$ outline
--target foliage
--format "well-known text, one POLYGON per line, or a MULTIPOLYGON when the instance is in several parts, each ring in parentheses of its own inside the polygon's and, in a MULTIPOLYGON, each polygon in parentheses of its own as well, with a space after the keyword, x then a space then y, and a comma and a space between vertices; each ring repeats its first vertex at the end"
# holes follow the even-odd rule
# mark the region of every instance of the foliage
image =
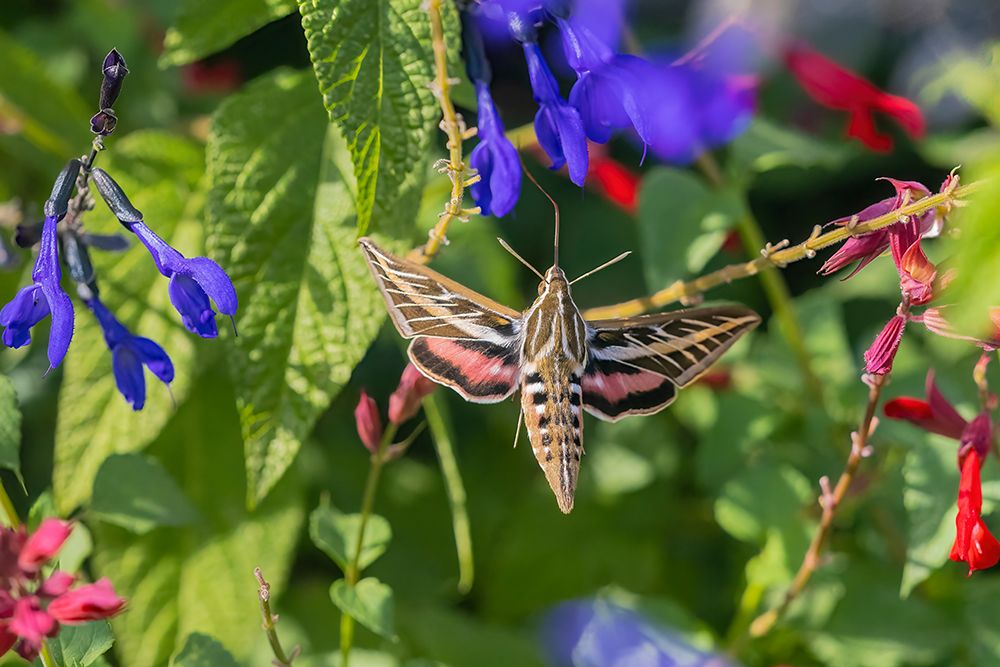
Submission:
MULTIPOLYGON (((989 665, 1000 660, 996 573, 973 575, 948 559, 955 533, 956 442, 883 418, 834 521, 814 576, 769 634, 752 638, 750 626, 760 613, 780 605, 822 521, 819 479, 838 480, 865 407, 864 353, 900 300, 899 280, 885 256, 848 281, 814 275, 825 257, 791 264, 764 284, 755 277, 725 282, 706 299, 746 303, 765 322, 663 413, 611 424, 584 417, 586 451, 573 515, 561 516, 525 442, 512 449, 518 404, 474 405, 441 388, 394 439, 409 443, 404 455, 384 463, 371 514, 361 508, 373 455, 358 442, 352 412, 362 388, 385 410, 407 359, 356 241, 361 234, 402 255, 422 242, 451 196, 451 182, 433 168, 447 154, 426 0, 283 0, 117 3, 86 0, 53 9, 5 9, 0 38, 0 205, 19 196, 18 215, 32 223, 66 159, 85 151, 103 55, 117 41, 131 68, 101 159, 156 233, 187 256, 206 255, 225 267, 240 297, 235 326, 212 341, 193 340, 172 309, 166 281, 137 242, 123 253, 93 253, 102 298, 128 328, 163 345, 177 370, 169 389, 151 383, 146 407, 137 413, 119 395, 104 334, 85 307, 78 305, 73 347, 61 368, 44 378, 46 325, 35 328, 30 348, 0 351, 0 473, 15 508, 32 528, 51 515, 78 521, 58 565, 89 581, 108 576, 129 605, 115 619, 65 627, 48 645, 59 666, 265 667, 275 658, 262 624, 254 568, 266 573, 276 635, 297 666, 339 665, 341 614, 358 621, 351 666, 550 665, 548 614, 562 602, 583 598, 634 612, 694 653, 723 651, 747 666, 989 665)), ((632 209, 591 179, 582 193, 533 150, 531 92, 518 49, 492 43, 495 100, 531 171, 561 207, 561 267, 573 278, 627 249, 636 255, 573 287, 580 309, 628 300, 756 257, 753 237, 800 242, 819 226, 889 196, 879 175, 921 180, 932 189, 960 162, 963 183, 1000 178, 996 117, 997 51, 985 50, 939 70, 919 102, 954 94, 968 102, 965 122, 878 156, 847 140, 792 88, 787 74, 766 72, 757 115, 744 133, 694 166, 657 164, 626 138, 615 138, 601 154, 639 180, 632 209)), ((537 280, 494 241, 499 235, 537 268, 551 264, 551 207, 543 195, 525 186, 515 215, 452 224, 433 268, 518 310, 535 299, 537 280)), ((987 183, 951 210, 944 238, 925 243, 927 254, 961 269, 952 289, 959 332, 983 336, 986 309, 998 301, 1000 189, 987 183)), ((979 351, 966 341, 939 337, 912 323, 881 399, 922 395, 927 369, 966 419, 980 409, 972 373, 979 351)), ((441 22, 449 76, 461 78, 459 11, 445 1, 441 22)), ((3 303, 30 280, 30 255, 11 250, 3 228, 0 255, 20 257, 20 267, 0 277, 3 303)), ((984 519, 1000 505, 1000 467, 992 456, 983 469, 984 519)), ((123 229, 100 204, 84 215, 88 233, 113 234, 123 229)), ((642 44, 670 37, 677 21, 634 21, 642 44)), ((897 52, 887 48, 871 71, 889 71, 897 52)), ((995 362, 986 377, 1000 387, 995 362)))

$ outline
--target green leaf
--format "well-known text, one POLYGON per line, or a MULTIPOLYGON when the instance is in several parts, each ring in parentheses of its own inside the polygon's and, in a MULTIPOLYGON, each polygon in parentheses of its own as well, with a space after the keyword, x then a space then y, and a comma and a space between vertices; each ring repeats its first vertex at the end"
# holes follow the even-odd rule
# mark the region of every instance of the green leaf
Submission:
POLYGON ((808 479, 788 465, 763 463, 747 469, 726 484, 715 504, 715 516, 721 527, 734 537, 743 541, 763 543, 769 529, 782 527, 797 522, 803 506, 814 494, 808 479))
MULTIPOLYGON (((440 115, 431 87, 434 76, 429 17, 421 0, 298 0, 311 58, 327 110, 347 141, 357 184, 357 227, 359 235, 365 235, 373 218, 379 220, 397 205, 399 193, 423 181, 432 132, 440 115)), ((456 13, 451 3, 443 3, 447 44, 455 50, 460 41, 456 13)))
POLYGON ((159 60, 160 66, 173 66, 187 64, 219 51, 270 22, 296 11, 295 0, 223 0, 219 2, 204 2, 200 0, 181 0, 174 23, 167 30, 163 44, 164 50, 159 60))
MULTIPOLYGON (((132 333, 155 340, 170 355, 177 376, 169 389, 147 372, 147 400, 143 411, 134 411, 118 391, 112 371, 112 360, 101 330, 92 314, 78 303, 72 350, 66 357, 56 425, 53 478, 53 493, 59 513, 65 515, 89 499, 98 468, 110 454, 143 450, 175 413, 175 400, 182 401, 187 395, 194 363, 195 345, 220 345, 219 341, 201 341, 184 328, 168 297, 168 280, 160 274, 148 252, 137 242, 125 253, 92 253, 104 303, 132 333)), ((114 151, 108 151, 104 167, 116 179, 136 206, 146 213, 146 223, 164 239, 189 257, 201 254, 201 202, 196 187, 202 171, 202 151, 191 142, 159 132, 138 132, 116 141, 114 151)), ((93 232, 118 233, 125 231, 102 203, 87 215, 87 229, 93 232)))
POLYGON ((211 634, 238 659, 246 658, 254 646, 248 638, 261 631, 258 593, 253 576, 254 567, 260 567, 271 584, 274 597, 281 596, 304 517, 299 482, 290 474, 253 513, 246 510, 240 433, 233 389, 222 366, 216 363, 199 376, 194 391, 149 451, 176 481, 204 520, 183 527, 165 526, 138 536, 121 528, 100 522, 94 525, 97 549, 92 560, 96 576, 107 576, 113 579, 117 592, 129 601, 128 611, 112 620, 122 665, 163 665, 182 645, 191 632, 211 634))
POLYGON ((748 129, 731 143, 727 166, 731 174, 738 180, 742 180, 756 173, 760 173, 787 166, 800 167, 821 167, 833 169, 843 164, 852 154, 852 149, 841 144, 827 143, 796 131, 780 127, 761 117, 756 117, 748 129))
POLYGON ((479 667, 541 667, 549 663, 542 659, 539 643, 530 633, 519 632, 503 624, 486 622, 482 616, 460 610, 453 606, 435 605, 424 603, 414 607, 407 607, 400 603, 399 618, 400 633, 407 644, 415 647, 415 653, 432 657, 442 664, 454 667, 468 665, 479 667))
POLYGON ((344 613, 350 616, 376 634, 387 639, 395 640, 393 594, 391 588, 372 577, 360 579, 354 587, 349 587, 345 579, 339 579, 331 585, 330 596, 335 605, 344 613))
POLYGON ((329 127, 308 74, 283 72, 259 80, 223 104, 216 116, 208 147, 208 167, 211 184, 208 206, 213 254, 228 271, 240 295, 239 334, 229 356, 229 369, 235 383, 244 444, 250 506, 260 501, 283 475, 318 418, 347 381, 378 331, 386 311, 355 240, 353 205, 349 182, 337 168, 346 154, 336 131, 329 127))
POLYGON ((21 423, 21 414, 18 407, 17 398, 12 382, 8 377, 0 374, 0 467, 13 471, 23 487, 24 483, 21 476, 20 463, 21 423))
POLYGON ((701 270, 721 246, 741 209, 740 201, 730 192, 713 192, 697 175, 671 167, 656 167, 649 172, 643 180, 639 198, 639 227, 644 269, 648 285, 661 286, 701 270))
POLYGON ((18 147, 9 144, 29 145, 35 151, 40 151, 52 162, 44 165, 50 167, 63 163, 71 156, 82 152, 89 143, 89 109, 78 95, 59 84, 49 76, 44 65, 35 54, 0 31, 0 60, 4 65, 0 70, 0 88, 3 92, 2 113, 6 123, 18 128, 16 133, 0 133, 0 146, 7 146, 16 151, 18 147))
MULTIPOLYGON (((310 514, 309 527, 310 536, 314 544, 322 550, 345 572, 357 549, 358 538, 361 522, 361 514, 344 514, 327 505, 320 505, 310 514)), ((364 539, 358 566, 362 571, 383 554, 387 548, 392 536, 390 524, 383 517, 373 514, 368 519, 365 529, 364 539)))
POLYGON ((956 464, 956 444, 936 436, 924 437, 913 437, 914 446, 907 452, 902 471, 904 483, 903 500, 907 515, 907 550, 900 591, 902 597, 908 597, 914 587, 922 582, 935 570, 947 562, 955 531, 954 515, 959 476, 956 464))
POLYGON ((208 635, 196 632, 189 635, 180 651, 170 660, 171 667, 239 667, 239 663, 235 659, 218 640, 208 635))
POLYGON ((198 520, 198 515, 176 483, 156 460, 139 454, 111 455, 102 465, 95 480, 90 509, 98 518, 140 534, 162 525, 181 525, 198 520))
POLYGON ((76 625, 62 625, 57 636, 48 642, 55 663, 63 667, 88 667, 112 647, 114 639, 109 623, 103 620, 76 625))

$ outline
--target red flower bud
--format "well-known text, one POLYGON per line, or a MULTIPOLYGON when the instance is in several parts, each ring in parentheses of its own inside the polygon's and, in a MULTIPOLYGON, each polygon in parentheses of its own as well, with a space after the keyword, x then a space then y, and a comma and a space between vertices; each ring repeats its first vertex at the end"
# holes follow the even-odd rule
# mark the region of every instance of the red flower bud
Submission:
POLYGON ((398 425, 412 418, 417 412, 422 398, 430 394, 435 389, 435 384, 427 378, 411 363, 407 365, 402 374, 397 388, 389 398, 389 418, 391 422, 398 425))
POLYGON ((377 403, 366 392, 362 391, 357 405, 354 412, 357 432, 364 446, 373 454, 377 453, 382 436, 383 430, 377 403))
POLYGON ((906 319, 898 314, 893 316, 878 335, 864 355, 867 373, 883 375, 891 371, 892 366, 895 355, 898 350, 904 330, 906 319))
POLYGON ((56 555, 72 531, 72 524, 51 518, 44 520, 37 530, 26 541, 18 557, 18 566, 26 572, 33 573, 38 571, 42 566, 56 555))
POLYGON ((125 604, 125 600, 117 596, 110 581, 103 577, 95 583, 79 587, 56 598, 49 604, 47 611, 53 618, 62 623, 69 624, 77 624, 111 617, 121 611, 125 604))

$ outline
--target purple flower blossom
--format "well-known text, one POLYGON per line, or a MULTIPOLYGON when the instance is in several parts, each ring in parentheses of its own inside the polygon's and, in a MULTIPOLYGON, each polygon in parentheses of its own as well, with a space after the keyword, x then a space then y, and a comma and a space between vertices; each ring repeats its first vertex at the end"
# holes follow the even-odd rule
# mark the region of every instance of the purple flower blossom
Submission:
POLYGON ((117 183, 103 170, 95 168, 92 173, 93 182, 109 207, 123 225, 135 234, 149 251, 160 273, 170 279, 168 291, 172 303, 181 315, 182 321, 188 330, 204 338, 215 338, 218 334, 215 318, 210 299, 214 301, 220 312, 233 318, 238 307, 238 299, 232 283, 225 271, 214 261, 206 257, 187 258, 158 236, 144 223, 142 213, 133 206, 117 183))
POLYGON ((45 217, 38 255, 32 274, 34 284, 21 289, 9 303, 0 310, 0 326, 4 327, 2 338, 4 344, 16 348, 30 343, 30 329, 51 313, 52 319, 48 348, 50 369, 58 366, 64 358, 72 339, 74 323, 74 313, 71 300, 61 287, 61 269, 58 256, 57 219, 54 215, 45 217))
POLYGON ((112 368, 118 390, 137 412, 144 407, 146 396, 146 386, 143 368, 144 364, 154 375, 168 386, 174 377, 174 367, 167 353, 156 343, 150 339, 133 335, 121 324, 98 298, 95 296, 86 301, 102 328, 105 340, 112 354, 112 368))
POLYGON ((521 184, 521 171, 516 149, 505 136, 503 124, 491 97, 488 84, 484 82, 475 82, 478 104, 478 143, 470 154, 469 163, 479 174, 481 180, 471 186, 471 194, 484 215, 504 216, 511 212, 518 201, 521 184))
POLYGON ((583 186, 588 167, 588 157, 585 131, 579 112, 562 98, 555 78, 544 59, 538 44, 533 41, 525 41, 523 46, 534 96, 539 108, 534 121, 535 132, 540 144, 552 161, 551 169, 558 169, 567 163, 571 182, 583 186))
POLYGON ((657 627, 637 612, 599 598, 595 600, 575 601, 561 604, 550 613, 546 621, 543 635, 551 664, 555 667, 605 667, 615 665, 646 665, 650 667, 731 667, 729 663, 719 656, 701 650, 689 644, 673 632, 657 627))
POLYGON ((882 330, 876 337, 872 344, 864 354, 867 373, 879 375, 883 375, 891 371, 894 358, 899 348, 904 331, 906 320, 904 316, 897 314, 890 319, 882 330))

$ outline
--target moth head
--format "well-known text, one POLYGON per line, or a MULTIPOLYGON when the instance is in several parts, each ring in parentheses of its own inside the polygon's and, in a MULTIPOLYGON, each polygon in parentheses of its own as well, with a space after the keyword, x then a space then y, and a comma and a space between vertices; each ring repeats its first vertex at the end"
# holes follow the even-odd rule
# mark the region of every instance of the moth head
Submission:
POLYGON ((540 295, 548 285, 559 282, 565 283, 567 282, 566 277, 562 269, 557 266, 552 266, 546 273, 544 277, 544 282, 540 283, 538 289, 540 295))

